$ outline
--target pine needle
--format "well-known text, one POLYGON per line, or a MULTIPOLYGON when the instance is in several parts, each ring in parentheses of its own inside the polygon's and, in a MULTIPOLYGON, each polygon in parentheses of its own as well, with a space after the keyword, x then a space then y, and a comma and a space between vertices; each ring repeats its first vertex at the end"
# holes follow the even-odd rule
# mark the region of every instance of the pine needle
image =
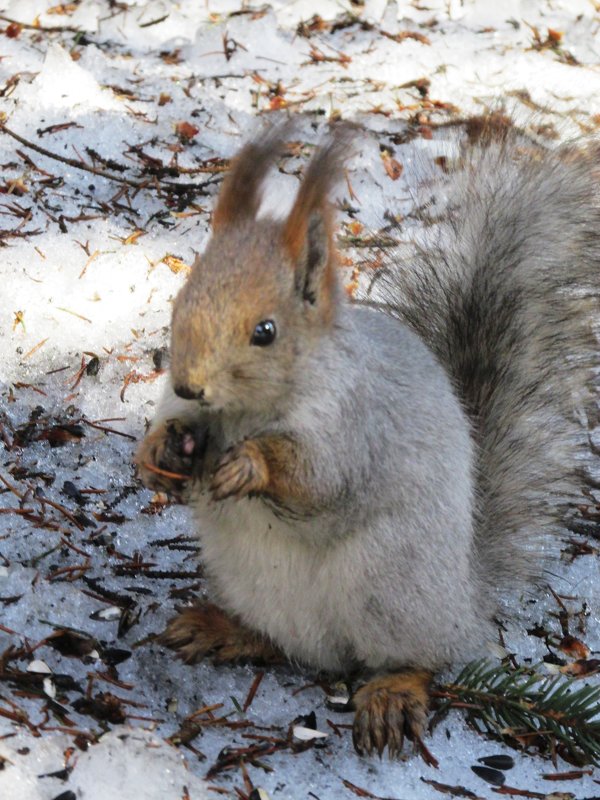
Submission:
POLYGON ((468 719, 479 730, 524 747, 534 746, 542 751, 559 752, 578 764, 587 763, 600 767, 600 686, 586 686, 575 688, 576 680, 541 675, 532 668, 514 668, 509 665, 492 665, 485 660, 474 662, 466 666, 454 682, 443 685, 434 695, 442 699, 437 716, 443 715, 453 706, 467 709, 468 719))

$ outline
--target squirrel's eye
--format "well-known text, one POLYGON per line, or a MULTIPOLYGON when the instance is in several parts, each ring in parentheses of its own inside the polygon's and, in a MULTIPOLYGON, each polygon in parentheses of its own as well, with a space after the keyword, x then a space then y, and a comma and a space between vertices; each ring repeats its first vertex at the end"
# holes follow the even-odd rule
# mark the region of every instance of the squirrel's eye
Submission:
POLYGON ((271 320, 264 320, 257 324, 252 335, 251 341, 251 345, 264 346, 270 345, 276 338, 276 330, 275 323, 271 320))

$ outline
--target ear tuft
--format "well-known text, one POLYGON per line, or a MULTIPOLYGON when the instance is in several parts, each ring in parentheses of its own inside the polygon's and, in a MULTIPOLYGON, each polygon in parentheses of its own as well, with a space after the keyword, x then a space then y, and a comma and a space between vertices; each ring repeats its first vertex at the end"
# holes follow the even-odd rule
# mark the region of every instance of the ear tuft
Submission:
POLYGON ((304 300, 312 305, 316 305, 319 288, 319 279, 327 267, 331 256, 331 238, 329 214, 325 217, 323 213, 318 211, 311 214, 308 223, 305 247, 305 251, 302 255, 303 269, 298 271, 297 276, 299 284, 298 288, 301 292, 304 300))
POLYGON ((342 175, 345 160, 354 129, 347 124, 336 128, 325 145, 319 148, 308 165, 294 204, 283 228, 283 243, 296 269, 296 288, 304 300, 311 305, 321 305, 325 317, 330 317, 334 302, 335 288, 337 283, 332 214, 329 199, 329 194, 342 175))
POLYGON ((342 175, 343 167, 354 130, 353 126, 345 124, 337 126, 326 143, 319 148, 309 163, 292 209, 284 226, 284 243, 293 260, 296 261, 305 245, 310 216, 317 210, 324 212, 328 205, 329 194, 342 175))
POLYGON ((246 144, 232 162, 231 168, 224 180, 212 218, 213 229, 217 230, 243 219, 253 219, 257 214, 262 198, 262 185, 267 173, 273 162, 282 150, 284 138, 291 127, 285 122, 259 134, 251 141, 246 144))

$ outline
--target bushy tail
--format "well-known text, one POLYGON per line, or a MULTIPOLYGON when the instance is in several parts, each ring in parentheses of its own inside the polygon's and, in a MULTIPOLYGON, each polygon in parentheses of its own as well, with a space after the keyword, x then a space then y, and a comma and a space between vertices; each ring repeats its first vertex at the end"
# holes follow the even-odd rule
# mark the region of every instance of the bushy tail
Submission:
POLYGON ((414 263, 397 265, 381 282, 390 308, 420 334, 447 367, 471 417, 479 449, 480 524, 479 549, 486 573, 501 585, 509 576, 541 571, 541 534, 564 526, 569 507, 582 502, 582 488, 588 482, 592 458, 582 409, 596 408, 592 388, 600 362, 600 348, 592 326, 600 312, 600 214, 597 184, 600 171, 597 150, 521 148, 507 138, 474 154, 455 183, 448 209, 449 221, 434 244, 420 250, 414 263))

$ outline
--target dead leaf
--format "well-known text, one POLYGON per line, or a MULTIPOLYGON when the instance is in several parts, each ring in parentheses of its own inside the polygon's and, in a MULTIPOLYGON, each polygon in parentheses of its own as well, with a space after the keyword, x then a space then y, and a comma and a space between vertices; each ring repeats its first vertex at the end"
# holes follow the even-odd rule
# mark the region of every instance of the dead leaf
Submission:
POLYGON ((165 263, 174 274, 178 274, 184 272, 186 275, 190 273, 192 268, 187 264, 176 256, 168 254, 161 259, 161 263, 165 263))
POLYGON ((469 800, 484 800, 482 798, 471 791, 462 786, 454 785, 449 785, 430 779, 426 779, 422 777, 421 780, 428 785, 430 785, 440 793, 449 795, 453 797, 466 798, 469 800))
POLYGON ((270 110, 278 110, 287 107, 287 102, 284 97, 278 95, 271 98, 269 105, 270 110))
POLYGON ((58 15, 69 15, 73 14, 76 10, 79 3, 70 3, 66 4, 59 4, 48 9, 44 12, 49 15, 55 14, 58 15))
POLYGON ((62 446, 69 442, 78 441, 86 435, 82 426, 74 424, 67 424, 65 425, 57 425, 44 430, 38 435, 37 440, 45 440, 49 442, 50 446, 54 448, 62 446))
POLYGON ((585 643, 573 636, 567 634, 561 641, 559 645, 560 650, 566 654, 572 657, 583 660, 588 658, 590 654, 590 650, 585 643))
POLYGON ((175 129, 176 133, 179 138, 183 143, 187 143, 196 136, 199 132, 199 128, 186 121, 181 121, 175 124, 175 129))
POLYGON ((566 675, 577 678, 586 677, 600 672, 600 659, 579 659, 574 662, 566 665, 560 668, 560 672, 566 675))
POLYGON ((99 721, 105 721, 115 724, 121 724, 126 721, 127 715, 122 703, 121 699, 109 692, 101 692, 92 697, 84 697, 76 700, 71 704, 78 713, 89 714, 99 721))
POLYGON ((87 656, 99 647, 97 640, 90 636, 68 629, 58 629, 45 640, 45 644, 60 652, 62 656, 75 657, 80 657, 87 656))
POLYGON ((26 332, 24 321, 24 312, 20 310, 13 312, 14 317, 12 329, 15 332, 17 325, 21 325, 23 329, 23 332, 26 332))
POLYGON ((22 30, 22 26, 19 23, 13 22, 6 27, 5 32, 6 36, 10 38, 17 38, 20 34, 22 30))
POLYGON ((382 151, 382 158, 385 170, 388 176, 395 181, 402 175, 403 169, 403 165, 390 155, 389 151, 382 151))
POLYGON ((145 235, 145 231, 141 230, 136 230, 125 239, 123 241, 123 245, 128 245, 137 243, 138 238, 139 238, 143 235, 145 235))

